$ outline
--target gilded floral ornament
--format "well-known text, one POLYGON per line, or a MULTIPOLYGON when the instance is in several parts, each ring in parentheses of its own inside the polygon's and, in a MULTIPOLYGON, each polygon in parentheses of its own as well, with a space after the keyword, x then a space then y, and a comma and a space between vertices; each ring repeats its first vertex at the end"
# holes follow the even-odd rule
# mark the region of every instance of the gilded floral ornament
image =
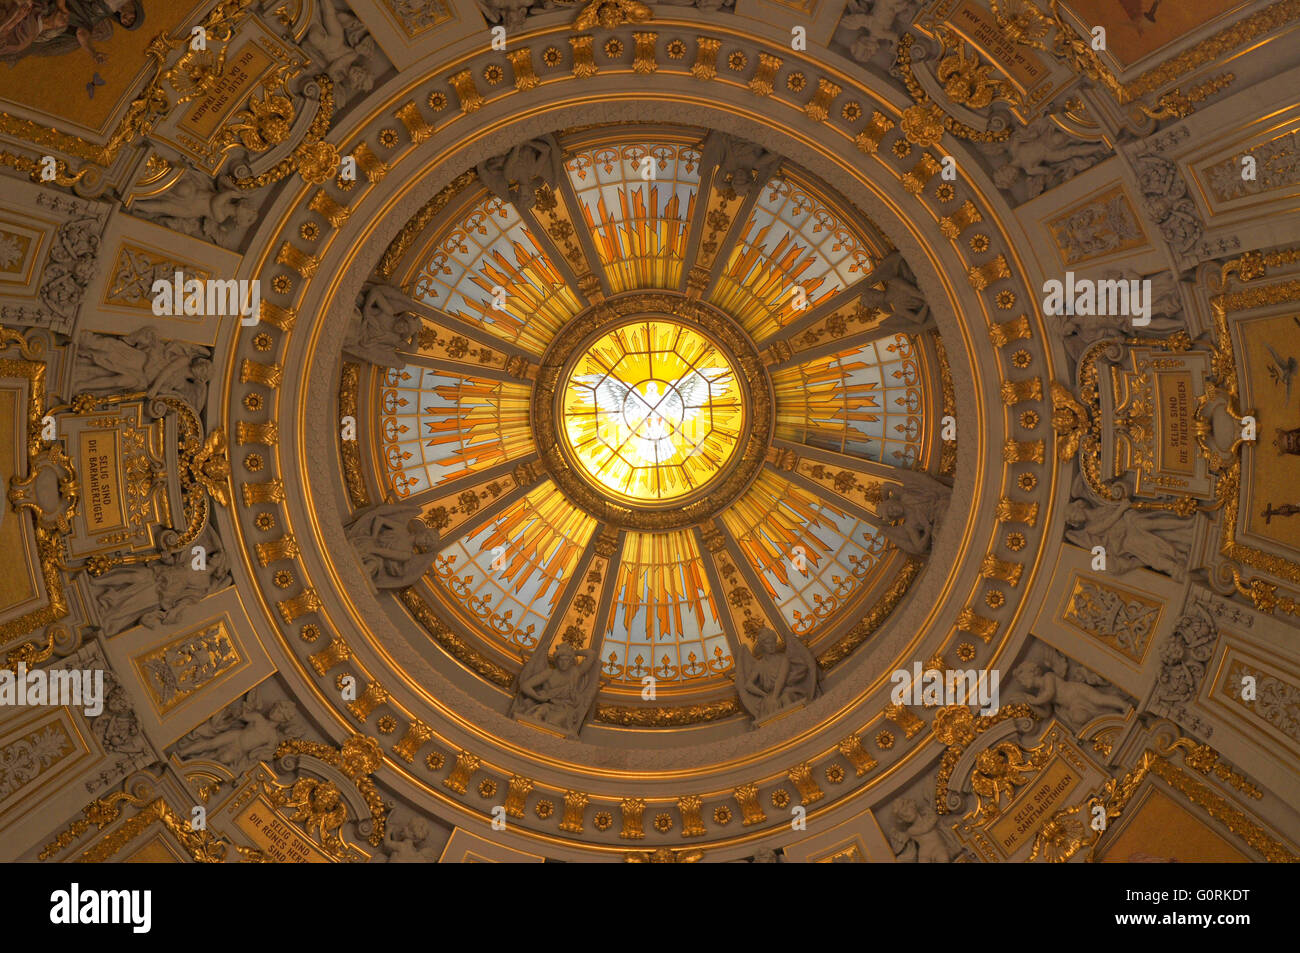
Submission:
POLYGON ((261 100, 250 96, 245 109, 235 114, 231 123, 227 127, 227 134, 232 139, 237 139, 251 152, 264 152, 286 140, 292 128, 296 112, 291 98, 283 93, 276 93, 264 87, 261 100))
POLYGON ((583 31, 592 29, 598 26, 605 29, 613 29, 628 23, 643 23, 652 19, 652 11, 647 5, 636 0, 593 0, 583 8, 574 22, 573 27, 574 31, 583 31))
POLYGON ((993 726, 1009 719, 1038 719, 1037 715, 1025 704, 1004 705, 993 715, 976 715, 965 705, 956 704, 944 707, 937 712, 930 728, 935 738, 946 747, 936 779, 934 800, 937 814, 947 814, 948 783, 953 771, 966 748, 972 744, 979 735, 993 726))
POLYGON ((1057 813, 1038 832, 1029 858, 1030 862, 1040 857, 1045 861, 1051 863, 1066 862, 1084 846, 1092 842, 1089 830, 1077 815, 1087 805, 1081 804, 1057 813))
POLYGON ((167 73, 165 77, 178 94, 175 105, 179 105, 213 92, 225 77, 225 66, 226 52, 223 48, 219 53, 209 50, 191 50, 183 55, 167 73))
POLYGON ((628 863, 696 863, 703 859, 704 852, 700 849, 677 851, 668 847, 661 847, 653 851, 631 851, 625 853, 624 860, 628 863))
POLYGON ((933 147, 940 142, 944 131, 943 112, 937 104, 930 102, 911 106, 902 113, 899 126, 908 141, 923 148, 933 147))
POLYGON ((190 468, 195 480, 211 497, 224 506, 229 506, 228 482, 231 474, 227 448, 228 444, 225 431, 219 428, 209 433, 190 461, 190 468))
POLYGON ((336 146, 331 143, 322 140, 303 144, 294 153, 297 164, 298 172, 307 183, 315 185, 323 184, 333 177, 340 165, 340 155, 336 146))
POLYGON ((989 107, 996 99, 1015 100, 1014 93, 1005 82, 990 75, 994 68, 990 65, 982 65, 978 52, 967 46, 955 32, 942 28, 939 33, 942 44, 942 56, 936 68, 936 76, 943 85, 945 93, 953 103, 977 110, 989 107))
POLYGON ((334 784, 314 778, 300 778, 293 784, 285 801, 286 806, 295 808, 290 819, 302 823, 306 830, 332 849, 341 853, 344 847, 338 832, 347 818, 347 808, 341 792, 334 784))
POLYGON ((977 823, 996 816, 1003 806, 1003 797, 1009 802, 1015 798, 1016 790, 1030 781, 1051 753, 1045 744, 1027 752, 1014 742, 1004 741, 978 753, 970 778, 970 785, 978 799, 978 806, 971 816, 977 823))
POLYGON ((1178 87, 1160 96, 1154 107, 1139 103, 1137 108, 1142 114, 1155 119, 1179 119, 1184 118, 1194 112, 1197 104, 1231 84, 1235 79, 1235 74, 1226 72, 1194 87, 1185 94, 1178 87))
POLYGON ((1051 22, 1041 11, 1028 0, 991 0, 991 7, 999 26, 1007 37, 1013 42, 1041 50, 1047 50, 1043 40, 1048 34, 1051 22))
POLYGON ((339 748, 299 738, 293 738, 280 742, 275 751, 276 759, 292 755, 311 755, 337 768, 353 781, 370 810, 371 829, 368 836, 369 843, 376 847, 383 843, 388 810, 371 775, 383 762, 383 752, 375 739, 360 735, 351 735, 339 748))
POLYGON ((967 706, 949 706, 942 709, 936 714, 932 730, 939 741, 949 747, 969 745, 975 738, 977 731, 975 717, 967 706))
POLYGON ((1077 453, 1083 436, 1089 431, 1090 419, 1087 409, 1077 400, 1069 389, 1059 382, 1053 381, 1050 386, 1053 405, 1052 424, 1057 436, 1056 450, 1058 460, 1065 461, 1071 459, 1077 453))

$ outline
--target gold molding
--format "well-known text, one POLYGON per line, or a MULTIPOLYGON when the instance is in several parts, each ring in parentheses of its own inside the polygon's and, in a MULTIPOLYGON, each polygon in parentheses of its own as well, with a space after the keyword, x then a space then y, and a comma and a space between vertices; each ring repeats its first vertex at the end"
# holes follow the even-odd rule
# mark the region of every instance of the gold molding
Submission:
MULTIPOLYGON (((1238 399, 1236 356, 1228 323, 1229 313, 1275 304, 1300 301, 1300 279, 1265 285, 1254 285, 1241 290, 1228 292, 1229 278, 1234 274, 1246 285, 1267 275, 1270 268, 1300 261, 1300 245, 1265 254, 1253 251, 1223 264, 1220 272, 1221 292, 1210 297, 1214 339, 1212 365, 1215 385, 1228 396, 1231 405, 1238 399)), ((1220 551, 1228 559, 1294 583, 1300 583, 1300 563, 1244 543, 1237 538, 1242 460, 1236 455, 1218 477, 1215 506, 1223 509, 1220 551)), ((1242 584, 1240 577, 1234 572, 1237 589, 1263 611, 1271 612, 1278 607, 1297 615, 1295 600, 1276 596, 1276 587, 1257 579, 1242 584)))
POLYGON ((472 647, 451 630, 434 612, 414 588, 407 588, 399 591, 399 599, 420 625, 426 630, 436 643, 457 661, 490 683, 508 689, 513 685, 514 675, 472 647))
POLYGON ((876 602, 848 632, 818 657, 819 667, 824 671, 828 671, 850 656, 856 648, 872 634, 895 609, 925 565, 924 560, 914 556, 907 556, 903 564, 886 590, 876 602))
MULTIPOLYGON (((1064 862, 1086 846, 1088 860, 1094 860, 1103 833, 1081 824, 1067 821, 1065 816, 1076 814, 1086 807, 1089 814, 1101 806, 1108 821, 1120 817, 1149 774, 1154 774, 1194 805, 1199 807, 1271 863, 1298 862, 1300 858, 1221 793, 1202 783, 1169 760, 1174 751, 1181 750, 1184 766, 1207 776, 1215 767, 1219 756, 1213 749, 1187 738, 1178 738, 1167 749, 1157 746, 1144 751, 1135 766, 1121 777, 1110 778, 1097 794, 1080 804, 1057 813, 1039 830, 1030 859, 1043 855, 1049 861, 1064 862)), ((1249 791, 1234 784, 1250 796, 1258 796, 1249 791)), ((1115 825, 1107 823, 1107 831, 1115 825)))
POLYGON ((1051 17, 1057 30, 1052 52, 1080 73, 1100 83, 1120 105, 1125 105, 1226 54, 1245 45, 1260 36, 1300 17, 1300 0, 1279 0, 1262 10, 1241 19, 1146 71, 1128 83, 1122 83, 1102 62, 1090 45, 1090 41, 1081 37, 1062 17, 1058 0, 1050 0, 1051 17))
MULTIPOLYGON (((63 544, 60 534, 53 528, 43 528, 38 520, 33 520, 38 558, 48 601, 46 605, 0 624, 0 645, 15 640, 68 615, 69 609, 60 567, 63 560, 63 544)), ((26 446, 29 461, 45 449, 46 443, 41 436, 46 408, 46 363, 0 359, 0 377, 25 378, 29 381, 26 416, 27 436, 26 446)), ((49 655, 30 642, 11 653, 9 662, 16 665, 18 661, 37 661, 49 655)), ((29 346, 24 340, 20 342, 25 354, 29 346)), ((4 340, 14 339, 8 336, 4 340)))
POLYGON ((195 863, 220 863, 225 861, 228 850, 233 847, 245 860, 264 860, 261 852, 218 837, 207 830, 194 830, 189 819, 178 814, 161 796, 146 802, 126 792, 115 792, 98 799, 85 806, 81 816, 45 845, 38 855, 38 860, 48 861, 72 844, 93 827, 101 831, 120 818, 125 803, 142 808, 102 838, 86 848, 77 859, 82 862, 108 862, 155 823, 160 823, 179 843, 195 863))
MULTIPOLYGON (((340 433, 339 443, 345 484, 350 501, 354 508, 359 509, 370 504, 370 496, 363 473, 359 440, 343 440, 340 433)), ((338 401, 339 418, 350 416, 359 423, 359 393, 361 364, 345 360, 341 371, 338 401)))

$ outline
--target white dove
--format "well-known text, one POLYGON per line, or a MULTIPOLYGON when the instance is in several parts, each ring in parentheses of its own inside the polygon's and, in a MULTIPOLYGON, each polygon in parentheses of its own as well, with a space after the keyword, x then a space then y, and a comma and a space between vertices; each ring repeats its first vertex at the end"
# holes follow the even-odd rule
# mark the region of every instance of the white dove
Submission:
MULTIPOLYGON (((592 392, 597 412, 602 415, 617 415, 616 445, 621 444, 624 455, 651 466, 668 462, 679 452, 674 437, 680 433, 689 443, 688 426, 711 395, 710 382, 706 375, 725 375, 722 369, 690 370, 675 383, 667 384, 661 393, 659 381, 652 380, 641 387, 631 387, 611 376, 601 378, 591 375, 578 378, 592 392)), ((713 384, 722 383, 716 376, 713 384)))

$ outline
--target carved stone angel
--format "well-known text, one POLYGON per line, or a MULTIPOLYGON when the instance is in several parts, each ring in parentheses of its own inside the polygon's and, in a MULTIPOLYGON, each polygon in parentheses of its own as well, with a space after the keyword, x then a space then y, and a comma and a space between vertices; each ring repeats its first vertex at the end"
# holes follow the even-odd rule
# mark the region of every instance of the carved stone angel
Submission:
POLYGON ((1075 479, 1072 499, 1065 512, 1066 540, 1089 550, 1101 545, 1105 549, 1108 569, 1121 574, 1144 567, 1164 573, 1177 580, 1186 578, 1196 517, 1184 518, 1167 511, 1138 510, 1128 500, 1102 501, 1092 495, 1080 477, 1075 479))
POLYGON ((1046 709, 1071 726, 1076 728, 1101 715, 1110 712, 1122 714, 1128 710, 1128 703, 1123 699, 1106 693, 1087 683, 1070 681, 1036 661, 1020 665, 1013 673, 1013 681, 1028 693, 1025 703, 1046 709))
POLYGON ((865 64, 879 52, 893 49, 900 32, 895 25, 899 17, 914 5, 914 0, 853 0, 839 22, 838 29, 856 31, 856 35, 849 42, 850 53, 854 59, 865 64))
POLYGON ((545 136, 516 145, 508 151, 479 163, 477 170, 480 180, 496 197, 521 209, 531 208, 536 202, 536 191, 543 186, 554 187, 563 173, 561 150, 552 136, 545 136))
POLYGON ((344 350, 349 354, 381 367, 399 368, 407 364, 404 352, 412 343, 421 326, 420 318, 406 310, 410 300, 400 289, 390 285, 377 284, 371 286, 362 294, 344 343, 344 350))
POLYGON ((179 396, 200 414, 205 406, 211 367, 208 348, 181 342, 160 340, 152 328, 146 326, 124 336, 111 335, 85 331, 78 335, 72 382, 73 392, 120 393, 143 391, 151 398, 162 396, 179 396))
POLYGON ((230 584, 231 578, 225 553, 220 550, 210 528, 200 539, 207 551, 206 568, 201 570, 192 569, 191 550, 187 548, 175 553, 167 553, 155 562, 118 567, 100 577, 88 576, 88 584, 99 613, 101 630, 107 635, 112 635, 138 624, 151 628, 174 620, 189 606, 230 584))
POLYGON ((712 129, 701 143, 701 168, 714 170, 714 182, 728 185, 739 195, 748 195, 752 190, 763 187, 774 175, 781 161, 781 156, 747 140, 712 129))
POLYGON ((296 708, 288 701, 263 699, 260 687, 252 690, 182 738, 176 745, 177 752, 185 759, 209 758, 223 764, 238 775, 258 762, 270 759, 281 740, 300 733, 296 708))
POLYGON ((1042 119, 1028 126, 1017 128, 1006 142, 1000 144, 1000 152, 993 161, 996 169, 993 175, 994 182, 1001 189, 1011 192, 1019 202, 1024 202, 1059 184, 1067 178, 1085 170, 1104 158, 1107 150, 1104 144, 1074 139, 1047 119, 1042 119))
POLYGON ((1044 643, 1036 643, 1031 647, 1024 660, 1012 672, 1013 691, 1008 694, 1008 702, 1024 702, 1045 717, 1055 717, 1076 730, 1095 718, 1108 713, 1124 714, 1130 708, 1128 701, 1116 693, 1103 678, 1044 643))
POLYGON ((345 101, 355 94, 369 92, 374 86, 373 68, 368 61, 376 52, 374 41, 360 21, 348 11, 338 9, 332 0, 319 0, 314 4, 316 15, 301 44, 318 65, 324 67, 338 88, 340 101, 345 101))
MULTIPOLYGON (((1148 277, 1151 283, 1150 323, 1142 326, 1133 325, 1130 315, 1090 315, 1062 314, 1058 318, 1066 352, 1075 366, 1089 346, 1103 339, 1121 339, 1136 335, 1143 336, 1166 336, 1186 327, 1182 314, 1182 301, 1174 275, 1167 270, 1148 277)), ((1125 281, 1142 280, 1137 271, 1113 269, 1099 274, 1099 281, 1125 281)))
POLYGON ((110 335, 84 331, 77 338, 77 351, 73 369, 72 387, 77 392, 110 391, 130 392, 147 390, 151 381, 151 360, 159 348, 159 342, 156 332, 146 325, 124 336, 110 335))
POLYGON ((412 585, 428 571, 438 556, 438 534, 419 518, 419 506, 383 503, 359 511, 347 527, 346 534, 377 589, 401 589, 412 585))
POLYGON ((934 533, 947 508, 951 495, 951 489, 929 475, 920 473, 907 473, 903 488, 887 487, 877 512, 885 523, 881 528, 883 535, 902 551, 918 557, 930 551, 934 533))
POLYGON ((939 818, 930 803, 923 799, 918 803, 913 797, 899 797, 893 802, 889 841, 900 863, 950 863, 955 853, 939 827, 939 818))
POLYGON ((928 303, 916 283, 915 276, 899 251, 895 250, 883 258, 875 267, 867 280, 869 286, 860 299, 864 306, 884 310, 889 315, 872 329, 873 333, 884 336, 896 333, 915 334, 933 325, 934 319, 928 303))
POLYGON ((403 821, 395 816, 390 818, 384 838, 383 851, 375 857, 375 862, 400 863, 436 863, 442 853, 434 843, 435 839, 432 825, 425 817, 413 815, 403 821))
POLYGON ((762 720, 792 705, 805 703, 820 695, 820 672, 815 658, 805 644, 795 636, 789 635, 782 641, 773 629, 765 628, 757 634, 751 651, 737 651, 735 683, 742 704, 755 720, 762 720))
POLYGON ((521 715, 558 727, 572 736, 578 733, 590 710, 600 684, 598 655, 592 650, 576 649, 567 642, 561 642, 549 658, 544 651, 535 651, 524 665, 519 675, 511 708, 511 716, 521 715))
POLYGON ((198 238, 205 239, 228 249, 236 249, 246 233, 258 220, 258 212, 249 193, 234 186, 232 178, 224 175, 215 180, 190 168, 166 191, 159 195, 135 199, 129 211, 139 216, 198 238))

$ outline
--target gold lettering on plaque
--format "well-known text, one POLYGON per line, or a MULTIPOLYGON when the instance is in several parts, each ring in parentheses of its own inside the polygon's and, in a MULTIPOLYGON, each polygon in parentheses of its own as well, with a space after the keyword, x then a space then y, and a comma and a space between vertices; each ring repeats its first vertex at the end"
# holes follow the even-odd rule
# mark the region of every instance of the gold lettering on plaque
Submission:
POLYGON ((1159 470, 1186 474, 1195 474, 1197 459, 1192 422, 1193 407, 1192 394, 1192 373, 1185 371, 1172 372, 1166 371, 1158 375, 1158 389, 1162 419, 1159 470))
POLYGON ((947 15, 947 23, 985 55, 1026 94, 1037 91, 1039 99, 1044 92, 1035 90, 1050 78, 1048 67, 1040 57, 1026 47, 1017 45, 1008 39, 988 10, 969 0, 964 0, 947 15))
POLYGON ((124 527, 122 489, 118 465, 119 456, 118 431, 83 431, 80 435, 79 471, 84 481, 84 513, 87 529, 92 534, 124 527))
POLYGON ((1042 771, 1037 779, 1024 787, 999 818, 989 829, 995 843, 1009 857, 1023 846, 1031 841, 1044 821, 1058 809, 1080 783, 1081 777, 1064 761, 1057 757, 1042 771))
POLYGON ((229 116, 252 86, 272 65, 271 57, 260 46, 251 43, 226 60, 224 72, 216 79, 210 92, 198 99, 177 125, 180 129, 206 142, 229 116))
POLYGON ((285 820, 263 796, 259 796, 245 807, 235 818, 235 825, 253 840, 257 846, 273 861, 299 863, 323 863, 332 862, 330 858, 291 824, 285 820))

